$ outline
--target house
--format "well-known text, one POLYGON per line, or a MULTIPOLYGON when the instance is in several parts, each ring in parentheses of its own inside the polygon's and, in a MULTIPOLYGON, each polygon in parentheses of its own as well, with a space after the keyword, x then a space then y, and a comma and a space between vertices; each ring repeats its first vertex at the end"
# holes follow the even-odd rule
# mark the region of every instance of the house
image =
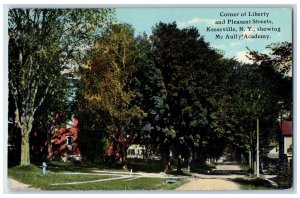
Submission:
POLYGON ((127 158, 134 158, 143 159, 144 157, 144 156, 146 149, 145 145, 135 144, 133 144, 129 146, 127 150, 127 158))
POLYGON ((52 150, 51 154, 49 154, 48 158, 53 159, 60 159, 66 162, 67 161, 81 161, 81 156, 80 151, 78 145, 78 120, 74 115, 71 120, 66 123, 65 125, 60 128, 56 130, 54 130, 51 140, 51 144, 52 150))
POLYGON ((277 124, 279 124, 279 139, 278 144, 274 144, 264 149, 263 154, 263 160, 265 168, 270 170, 275 169, 276 164, 286 161, 289 165, 290 164, 292 157, 292 145, 293 141, 292 136, 292 121, 281 121, 277 124))
POLYGON ((279 124, 280 131, 279 146, 279 155, 280 159, 282 159, 286 156, 288 160, 289 163, 292 158, 292 151, 293 151, 292 147, 293 143, 292 135, 293 130, 292 129, 292 121, 280 121, 279 124))

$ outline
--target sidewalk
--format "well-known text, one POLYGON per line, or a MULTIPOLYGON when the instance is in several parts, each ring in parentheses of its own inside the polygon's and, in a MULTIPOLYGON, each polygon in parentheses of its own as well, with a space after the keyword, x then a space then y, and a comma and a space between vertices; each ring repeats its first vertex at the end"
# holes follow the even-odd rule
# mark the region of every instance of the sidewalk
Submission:
POLYGON ((8 178, 7 181, 7 186, 9 191, 35 191, 40 189, 31 188, 30 185, 24 184, 15 180, 11 178, 8 178))

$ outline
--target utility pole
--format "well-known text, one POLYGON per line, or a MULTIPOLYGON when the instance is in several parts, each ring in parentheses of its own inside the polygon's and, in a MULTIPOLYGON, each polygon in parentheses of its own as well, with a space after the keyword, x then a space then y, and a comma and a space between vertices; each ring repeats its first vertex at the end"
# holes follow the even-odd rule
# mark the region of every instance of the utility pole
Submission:
POLYGON ((259 120, 257 117, 257 144, 256 148, 257 152, 256 153, 256 163, 257 161, 256 168, 257 177, 259 177, 259 120))

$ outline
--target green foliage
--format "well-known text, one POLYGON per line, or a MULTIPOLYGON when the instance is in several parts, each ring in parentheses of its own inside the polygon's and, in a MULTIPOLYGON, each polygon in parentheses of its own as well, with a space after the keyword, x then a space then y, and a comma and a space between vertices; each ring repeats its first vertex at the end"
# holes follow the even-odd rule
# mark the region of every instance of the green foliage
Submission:
POLYGON ((277 137, 276 132, 278 113, 278 99, 276 91, 276 86, 273 81, 260 70, 257 65, 237 65, 234 71, 232 82, 233 93, 231 97, 231 105, 227 113, 229 115, 228 124, 230 132, 228 135, 227 139, 230 144, 232 149, 237 151, 237 153, 241 153, 245 155, 250 151, 252 154, 252 161, 253 161, 256 148, 256 129, 257 131, 256 119, 259 119, 260 127, 260 149, 267 147, 272 140, 277 137))
POLYGON ((281 115, 285 114, 286 115, 284 119, 288 119, 288 120, 292 119, 292 103, 293 105, 292 96, 292 73, 293 57, 292 59, 293 52, 292 43, 283 42, 281 43, 273 43, 267 46, 266 45, 266 49, 270 50, 269 54, 260 53, 249 49, 249 58, 258 64, 259 69, 262 74, 270 81, 271 81, 270 85, 272 89, 276 89, 276 99, 280 104, 280 113, 281 115))
MULTIPOLYGON (((89 115, 92 120, 87 129, 93 126, 97 127, 96 130, 104 129, 107 135, 102 136, 109 138, 109 144, 115 149, 115 143, 124 159, 128 142, 134 137, 136 132, 133 130, 142 118, 146 115, 139 105, 133 102, 139 93, 131 86, 131 82, 134 78, 133 75, 139 66, 143 61, 144 52, 140 48, 140 42, 134 38, 134 32, 131 26, 126 24, 115 24, 107 27, 100 38, 97 41, 95 47, 89 50, 89 57, 84 65, 80 69, 79 110, 80 114, 89 115)), ((81 132, 84 133, 83 127, 81 132)))
POLYGON ((132 48, 136 47, 134 42, 133 31, 129 25, 114 25, 106 30, 98 41, 95 48, 91 50, 89 59, 86 65, 82 66, 80 74, 81 78, 81 86, 80 93, 82 100, 80 105, 82 110, 88 110, 96 116, 96 120, 101 124, 107 127, 110 132, 114 132, 114 130, 129 126, 132 119, 142 117, 143 113, 138 106, 132 105, 130 104, 135 95, 133 91, 127 89, 130 78, 135 69, 135 63, 132 48))
POLYGON ((249 50, 248 54, 250 55, 246 56, 251 60, 263 67, 270 67, 283 75, 288 75, 292 70, 293 52, 293 48, 292 43, 286 42, 283 42, 279 43, 273 43, 269 45, 266 46, 266 49, 272 50, 269 54, 261 53, 258 52, 253 50, 247 49, 249 50))
POLYGON ((225 133, 225 120, 227 104, 228 100, 226 94, 229 85, 227 79, 228 74, 233 66, 217 52, 210 48, 208 43, 206 43, 195 28, 191 27, 180 30, 175 23, 169 24, 159 23, 153 30, 153 34, 151 38, 153 43, 153 60, 155 67, 161 70, 162 75, 167 94, 166 103, 168 106, 169 121, 168 126, 173 129, 171 133, 168 129, 166 134, 172 134, 172 139, 170 140, 175 147, 175 152, 179 155, 184 154, 186 158, 201 150, 205 150, 208 155, 202 155, 202 158, 211 157, 217 157, 222 154, 223 149, 225 145, 222 139, 225 133), (218 142, 217 147, 219 151, 212 147, 210 146, 218 142))
POLYGON ((259 119, 260 125, 260 149, 267 147, 269 143, 275 140, 276 142, 278 127, 278 117, 283 114, 291 118, 291 109, 292 101, 291 92, 292 88, 291 84, 292 82, 290 77, 285 75, 291 70, 292 61, 291 57, 292 51, 291 44, 287 43, 282 43, 280 44, 272 44, 266 47, 273 51, 268 55, 249 50, 249 56, 257 64, 248 65, 240 64, 236 64, 235 70, 232 73, 232 93, 231 100, 232 105, 227 113, 231 118, 228 122, 230 129, 230 135, 228 138, 232 145, 244 153, 248 150, 254 154, 256 142, 256 119, 259 119))
MULTIPOLYGON (((91 162, 98 162, 102 160, 103 160, 107 147, 107 143, 106 142, 107 138, 104 129, 101 129, 95 130, 87 128, 81 127, 81 131, 80 129, 78 144, 79 144, 80 153, 83 159, 82 160, 86 162, 86 161, 91 162)), ((80 119, 84 121, 84 118, 80 119)))
POLYGON ((134 103, 142 108, 147 115, 141 121, 141 132, 137 139, 142 143, 146 144, 147 147, 154 149, 163 146, 161 143, 168 144, 169 142, 175 134, 175 132, 169 125, 169 118, 168 111, 169 107, 166 100, 167 98, 167 93, 163 79, 161 71, 155 67, 151 60, 150 42, 144 37, 140 39, 145 46, 149 47, 144 49, 146 56, 147 54, 145 63, 141 65, 135 74, 134 73, 135 78, 131 86, 135 88, 137 94, 134 103))

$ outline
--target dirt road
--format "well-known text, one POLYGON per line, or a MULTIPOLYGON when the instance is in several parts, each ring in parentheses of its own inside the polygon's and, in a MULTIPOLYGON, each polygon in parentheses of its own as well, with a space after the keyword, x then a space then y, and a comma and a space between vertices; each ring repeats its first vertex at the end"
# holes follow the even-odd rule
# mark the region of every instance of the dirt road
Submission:
MULTIPOLYGON (((222 175, 210 175, 192 174, 195 176, 199 177, 200 179, 191 180, 191 181, 183 185, 176 189, 177 190, 240 190, 239 185, 233 182, 228 180, 229 179, 237 178, 240 177, 244 177, 244 175, 226 175, 228 174, 222 175)), ((219 173, 223 171, 227 172, 228 171, 240 171, 241 169, 238 165, 234 164, 229 164, 225 163, 217 166, 216 169, 219 173)))
POLYGON ((183 185, 176 189, 177 190, 240 190, 239 186, 236 183, 222 179, 196 179, 198 180, 194 180, 183 185))

